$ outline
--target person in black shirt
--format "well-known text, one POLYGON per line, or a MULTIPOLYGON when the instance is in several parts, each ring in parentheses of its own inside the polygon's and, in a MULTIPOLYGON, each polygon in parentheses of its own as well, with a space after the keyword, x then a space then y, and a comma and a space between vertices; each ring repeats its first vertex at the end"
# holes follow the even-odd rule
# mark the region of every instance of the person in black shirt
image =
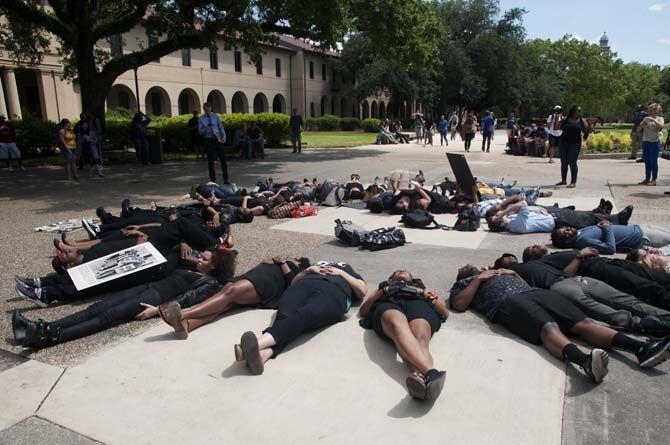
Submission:
POLYGON ((172 301, 166 305, 159 308, 161 317, 165 322, 173 328, 178 339, 186 339, 191 331, 215 319, 224 313, 237 306, 253 306, 276 309, 280 297, 297 274, 309 267, 309 258, 289 258, 275 257, 264 261, 240 276, 227 279, 222 289, 204 301, 187 309, 182 311, 178 302, 172 301))
POLYGON ((352 304, 352 299, 362 299, 367 292, 367 285, 360 275, 347 263, 321 261, 298 274, 280 298, 278 310, 273 324, 258 335, 251 331, 244 332, 239 343, 234 346, 236 361, 245 361, 252 374, 259 375, 263 373, 265 363, 270 357, 275 357, 291 342, 305 332, 328 326, 342 321, 352 304))
POLYGON ((297 114, 297 109, 294 108, 292 114, 290 118, 289 125, 291 129, 293 148, 293 153, 300 153, 302 148, 301 139, 301 134, 303 126, 303 121, 302 116, 297 114))
POLYGON ((435 370, 429 344, 432 335, 440 329, 440 325, 448 316, 448 310, 435 293, 427 291, 421 279, 414 279, 407 270, 398 270, 391 275, 388 280, 380 283, 378 290, 365 300, 359 309, 359 316, 363 317, 360 324, 366 328, 371 328, 382 338, 392 341, 401 357, 407 362, 413 371, 406 379, 406 387, 413 398, 434 400, 439 396, 446 379, 446 372, 435 370))
POLYGON ((142 320, 158 315, 157 306, 171 300, 176 299, 185 307, 200 302, 221 288, 218 281, 234 274, 234 261, 236 252, 228 250, 220 250, 214 253, 205 252, 196 272, 179 269, 165 278, 151 283, 143 284, 112 294, 81 311, 56 321, 48 322, 43 320, 33 321, 26 318, 17 310, 13 313, 12 324, 15 341, 25 347, 49 347, 61 343, 90 335, 135 318, 142 320))
POLYGON ((202 143, 202 138, 199 132, 198 128, 199 112, 194 109, 192 117, 188 120, 187 125, 190 135, 191 150, 196 153, 199 159, 204 160, 205 156, 202 143))
POLYGON ((450 292, 449 303, 453 310, 464 311, 471 306, 495 323, 499 323, 525 340, 535 344, 540 344, 555 357, 567 360, 581 367, 587 376, 597 383, 601 382, 608 372, 608 355, 603 349, 616 348, 635 354, 642 368, 656 366, 667 359, 670 346, 670 336, 658 341, 643 342, 593 322, 575 305, 561 295, 551 291, 533 288, 513 271, 508 269, 495 269, 482 271, 469 264, 458 270, 457 281, 450 292), (578 335, 597 348, 586 354, 567 338, 566 334, 578 335))
POLYGON ((519 264, 515 255, 510 255, 499 258, 495 264, 495 268, 506 268, 514 271, 530 285, 534 287, 551 290, 563 296, 574 304, 588 316, 596 320, 604 322, 617 329, 622 329, 641 334, 653 333, 661 336, 670 335, 670 325, 649 314, 647 310, 655 311, 655 309, 631 295, 622 292, 597 279, 590 277, 576 276, 576 266, 580 259, 597 255, 594 249, 586 248, 578 252, 574 260, 569 262, 563 269, 554 266, 551 262, 544 259, 525 261, 519 264))

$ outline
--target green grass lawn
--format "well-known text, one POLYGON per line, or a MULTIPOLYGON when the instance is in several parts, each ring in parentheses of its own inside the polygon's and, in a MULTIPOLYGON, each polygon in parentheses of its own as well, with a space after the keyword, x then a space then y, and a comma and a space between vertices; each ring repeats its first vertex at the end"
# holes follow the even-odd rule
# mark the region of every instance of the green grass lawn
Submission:
POLYGON ((327 132, 311 131, 305 131, 302 135, 302 141, 309 147, 322 147, 326 148, 341 147, 351 147, 370 144, 374 144, 376 140, 376 134, 357 131, 331 131, 327 132))

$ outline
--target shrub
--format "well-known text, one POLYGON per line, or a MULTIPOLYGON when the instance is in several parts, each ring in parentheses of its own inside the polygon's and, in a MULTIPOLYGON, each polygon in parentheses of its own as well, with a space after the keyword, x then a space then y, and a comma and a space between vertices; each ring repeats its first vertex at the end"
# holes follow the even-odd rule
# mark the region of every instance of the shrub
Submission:
POLYGON ((619 132, 600 132, 589 136, 588 141, 588 146, 590 150, 597 152, 620 152, 629 151, 631 147, 631 141, 630 134, 619 132))
POLYGON ((105 124, 106 128, 105 139, 106 143, 110 144, 113 149, 121 149, 132 146, 132 141, 131 143, 128 130, 131 120, 132 119, 125 119, 117 116, 116 118, 110 118, 108 113, 105 124))
POLYGON ((344 117, 340 119, 340 129, 344 131, 351 131, 356 130, 361 128, 361 123, 359 119, 354 117, 344 117))
POLYGON ((327 114, 319 118, 307 118, 305 126, 307 130, 312 131, 334 131, 339 128, 341 119, 337 116, 327 114))
POLYGON ((22 152, 22 156, 29 157, 35 156, 44 153, 52 153, 56 144, 57 130, 57 123, 50 121, 43 121, 29 114, 25 114, 22 120, 15 120, 11 121, 16 130, 17 144, 22 152))
POLYGON ((369 118, 362 121, 361 122, 361 126, 365 132, 374 133, 378 132, 380 128, 382 122, 378 119, 373 118, 369 118))

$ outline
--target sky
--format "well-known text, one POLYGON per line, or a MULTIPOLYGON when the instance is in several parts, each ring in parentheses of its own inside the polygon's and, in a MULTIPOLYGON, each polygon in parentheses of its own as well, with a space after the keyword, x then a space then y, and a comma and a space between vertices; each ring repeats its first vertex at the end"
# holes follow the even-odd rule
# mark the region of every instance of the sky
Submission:
POLYGON ((556 1, 538 0, 500 0, 501 9, 505 10, 514 7, 524 7, 527 11, 524 20, 528 38, 560 39, 563 35, 568 34, 587 41, 597 43, 601 36, 605 31, 610 40, 610 46, 622 60, 629 62, 634 61, 662 65, 670 65, 670 0, 560 0, 556 1))

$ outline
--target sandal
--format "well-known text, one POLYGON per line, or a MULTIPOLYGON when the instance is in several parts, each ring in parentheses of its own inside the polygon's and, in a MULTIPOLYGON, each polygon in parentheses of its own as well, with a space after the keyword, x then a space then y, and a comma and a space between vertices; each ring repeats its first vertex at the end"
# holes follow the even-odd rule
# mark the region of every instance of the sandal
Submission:
MULTIPOLYGON (((242 335, 239 347, 241 354, 247 365, 253 375, 261 375, 264 370, 264 365, 260 353, 258 339, 252 331, 247 331, 242 335)), ((235 350, 237 359, 238 354, 236 346, 235 350)))
POLYGON ((576 186, 576 184, 575 183, 571 183, 569 184, 568 184, 566 188, 575 188, 576 186))
POLYGON ((411 397, 417 399, 422 400, 426 400, 427 396, 427 388, 425 379, 419 372, 414 372, 406 378, 406 386, 411 397))
POLYGON ((435 369, 430 369, 426 374, 426 388, 427 396, 428 400, 436 400, 442 391, 446 380, 446 371, 439 371, 435 369))
POLYGON ((557 186, 563 186, 568 184, 564 181, 562 181, 555 184, 557 186))
POLYGON ((159 306, 159 313, 164 322, 171 326, 174 330, 177 339, 184 340, 188 338, 188 332, 182 322, 182 313, 179 304, 175 301, 171 301, 166 304, 159 306))

